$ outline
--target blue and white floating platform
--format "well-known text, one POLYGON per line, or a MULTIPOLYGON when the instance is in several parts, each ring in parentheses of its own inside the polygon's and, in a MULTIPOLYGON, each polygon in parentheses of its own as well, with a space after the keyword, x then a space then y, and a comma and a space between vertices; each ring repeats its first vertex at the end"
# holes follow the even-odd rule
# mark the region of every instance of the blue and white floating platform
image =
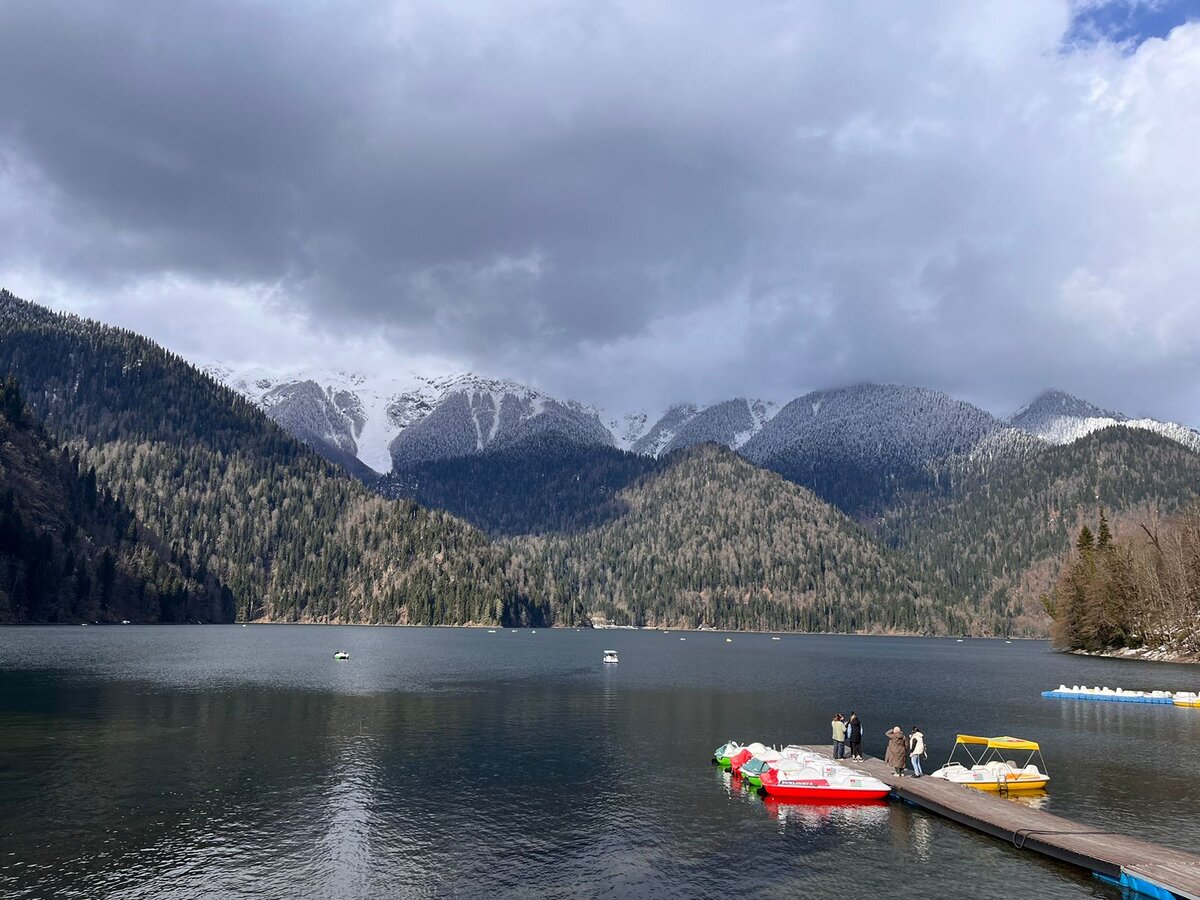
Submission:
POLYGON ((1197 696, 1191 692, 1186 692, 1126 690, 1121 688, 1074 686, 1069 687, 1064 684, 1053 690, 1042 691, 1041 696, 1045 698, 1079 700, 1087 700, 1168 705, 1191 705, 1177 700, 1189 700, 1197 696))

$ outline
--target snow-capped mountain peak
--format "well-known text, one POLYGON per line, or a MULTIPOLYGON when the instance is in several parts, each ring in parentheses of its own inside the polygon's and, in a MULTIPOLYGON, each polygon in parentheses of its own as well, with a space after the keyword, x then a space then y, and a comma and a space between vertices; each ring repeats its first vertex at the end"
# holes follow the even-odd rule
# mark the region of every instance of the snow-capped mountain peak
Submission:
POLYGON ((1011 417, 1009 421, 1015 427, 1053 444, 1069 444, 1097 430, 1118 425, 1130 428, 1139 428, 1156 432, 1176 441, 1193 450, 1200 451, 1200 432, 1183 425, 1146 418, 1133 419, 1121 413, 1105 410, 1079 398, 1058 390, 1048 390, 1011 417))
POLYGON ((506 379, 492 379, 466 371, 436 376, 411 373, 401 377, 375 376, 344 370, 274 371, 260 367, 236 368, 220 362, 204 366, 205 372, 243 395, 294 435, 362 474, 360 463, 379 474, 432 459, 474 453, 542 431, 556 431, 583 442, 611 445, 614 440, 594 409, 573 401, 559 401, 526 385, 506 379))

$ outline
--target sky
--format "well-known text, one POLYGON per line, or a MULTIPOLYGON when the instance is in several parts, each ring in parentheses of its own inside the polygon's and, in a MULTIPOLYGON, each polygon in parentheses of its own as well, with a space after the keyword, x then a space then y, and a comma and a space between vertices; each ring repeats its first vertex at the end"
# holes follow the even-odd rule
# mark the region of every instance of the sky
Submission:
POLYGON ((290 369, 343 366, 377 374, 471 370, 615 410, 744 396, 786 400, 813 389, 873 380, 933 386, 1006 415, 1047 387, 1060 387, 1108 408, 1200 425, 1200 13, 1195 0, 911 0, 892 2, 648 0, 337 0, 171 0, 15 0, 0 6, 0 285, 24 298, 134 329, 195 360, 290 369))

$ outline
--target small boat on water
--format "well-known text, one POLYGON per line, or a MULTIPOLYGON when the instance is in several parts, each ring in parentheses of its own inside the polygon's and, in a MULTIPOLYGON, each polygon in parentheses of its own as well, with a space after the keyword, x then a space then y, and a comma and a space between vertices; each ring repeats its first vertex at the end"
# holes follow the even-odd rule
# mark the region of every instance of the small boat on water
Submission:
POLYGON ((1049 777, 1037 742, 1009 736, 987 737, 959 734, 949 759, 943 767, 931 773, 930 776, 981 790, 1004 792, 1040 790, 1047 786, 1049 777), (1004 756, 1012 754, 1027 754, 1024 764, 1004 756), (969 763, 958 762, 955 757, 961 749, 969 763), (1041 764, 1041 768, 1032 762, 1035 756, 1041 764))
POLYGON ((841 766, 821 766, 814 764, 794 764, 769 769, 760 776, 761 787, 771 797, 783 799, 797 799, 845 802, 850 801, 871 802, 886 798, 890 791, 889 786, 878 779, 841 766))
POLYGON ((730 740, 716 749, 713 754, 714 761, 723 767, 729 767, 730 763, 730 758, 742 749, 742 745, 735 741, 730 740))
POLYGON ((349 653, 345 651, 338 651, 333 654, 333 658, 336 660, 348 660, 350 657, 349 653))
POLYGON ((615 664, 619 663, 618 651, 610 649, 603 651, 603 663, 608 664, 615 664))
POLYGON ((768 750, 766 746, 759 742, 753 742, 742 747, 730 757, 730 768, 735 774, 739 774, 743 765, 755 756, 768 750))
POLYGON ((1192 692, 1176 692, 1173 696, 1172 703, 1176 706, 1181 707, 1200 708, 1200 696, 1192 692))
POLYGON ((757 788, 762 786, 761 780, 764 774, 783 759, 782 755, 777 751, 769 749, 753 757, 741 765, 740 772, 742 779, 757 788))

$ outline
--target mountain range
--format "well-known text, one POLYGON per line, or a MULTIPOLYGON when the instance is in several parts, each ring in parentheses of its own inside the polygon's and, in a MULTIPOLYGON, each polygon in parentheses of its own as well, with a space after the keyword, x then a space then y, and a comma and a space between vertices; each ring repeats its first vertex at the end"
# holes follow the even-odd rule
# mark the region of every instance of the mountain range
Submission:
POLYGON ((368 481, 377 473, 406 473, 426 463, 480 454, 520 443, 538 433, 556 434, 582 444, 614 448, 656 458, 702 443, 715 443, 736 451, 757 465, 780 473, 853 513, 873 512, 899 489, 927 486, 931 467, 953 457, 1023 455, 1046 445, 1067 444, 1102 428, 1117 427, 1151 430, 1200 452, 1200 432, 1183 425, 1108 411, 1058 390, 1048 390, 1007 420, 936 390, 902 385, 868 384, 810 392, 781 406, 769 400, 737 398, 705 406, 681 402, 654 416, 642 411, 617 416, 581 403, 553 398, 523 384, 462 373, 438 377, 415 375, 393 378, 371 378, 354 373, 309 371, 280 375, 213 364, 204 371, 245 396, 284 428, 328 458, 368 481))
POLYGON ((1049 626, 1040 598, 1072 544, 1072 533, 1102 505, 1117 530, 1176 512, 1195 501, 1200 469, 1196 432, 1168 423, 1133 420, 1051 391, 1007 421, 941 392, 916 387, 868 384, 809 393, 782 406, 742 398, 702 407, 683 403, 657 415, 614 416, 519 385, 465 374, 380 381, 344 373, 283 377, 211 367, 205 373, 134 332, 50 311, 0 291, 0 375, 13 377, 48 455, 61 451, 56 482, 30 493, 12 474, 33 464, 0 465, 0 495, 10 489, 21 518, 8 520, 7 616, 60 622, 96 609, 95 577, 108 564, 85 546, 111 546, 114 560, 143 560, 122 582, 135 598, 120 608, 144 620, 235 617, 242 620, 448 624, 582 624, 603 620, 641 625, 1039 635, 1049 626), (106 497, 100 523, 86 509, 77 533, 60 520, 42 537, 26 525, 41 496, 76 496, 106 497), (80 573, 72 590, 65 579, 33 606, 22 572, 48 571, 43 562, 80 573))

